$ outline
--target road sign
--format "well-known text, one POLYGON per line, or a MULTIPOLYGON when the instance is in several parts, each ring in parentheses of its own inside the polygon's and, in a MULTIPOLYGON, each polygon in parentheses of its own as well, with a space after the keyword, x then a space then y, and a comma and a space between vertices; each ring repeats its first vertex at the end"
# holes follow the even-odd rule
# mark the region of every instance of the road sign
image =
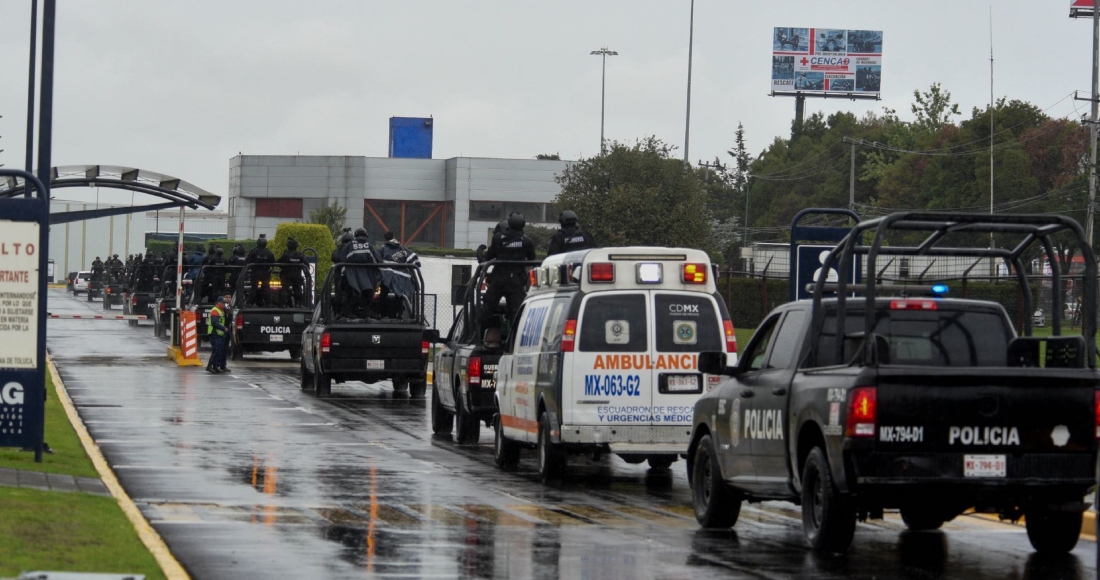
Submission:
MULTIPOLYGON (((796 266, 796 291, 798 299, 812 298, 812 291, 807 291, 806 286, 814 282, 823 275, 826 277, 826 282, 839 282, 839 264, 835 264, 826 272, 823 267, 823 262, 834 246, 824 245, 799 245, 797 249, 796 266)), ((859 256, 853 256, 852 262, 849 266, 848 284, 854 284, 860 280, 860 263, 859 256)))

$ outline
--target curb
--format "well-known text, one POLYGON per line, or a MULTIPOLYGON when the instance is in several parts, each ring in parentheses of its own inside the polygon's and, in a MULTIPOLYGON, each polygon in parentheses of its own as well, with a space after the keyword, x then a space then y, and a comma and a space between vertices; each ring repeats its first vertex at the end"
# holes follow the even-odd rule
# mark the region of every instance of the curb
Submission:
MULTIPOLYGON (((1091 541, 1097 541, 1097 531, 1096 512, 1087 509, 1083 514, 1083 518, 1080 533, 1080 538, 1091 541)), ((994 514, 976 513, 970 515, 989 521, 1002 523, 1019 527, 1025 527, 1025 521, 1022 517, 1018 522, 1013 522, 1006 520, 1002 520, 994 514)))
POLYGON ((190 580, 190 576, 172 554, 163 540, 152 527, 122 487, 98 447, 94 442, 76 411, 52 360, 47 357, 47 366, 63 407, 86 452, 91 459, 104 484, 119 504, 125 514, 130 521, 142 542, 153 556, 168 580, 190 580))

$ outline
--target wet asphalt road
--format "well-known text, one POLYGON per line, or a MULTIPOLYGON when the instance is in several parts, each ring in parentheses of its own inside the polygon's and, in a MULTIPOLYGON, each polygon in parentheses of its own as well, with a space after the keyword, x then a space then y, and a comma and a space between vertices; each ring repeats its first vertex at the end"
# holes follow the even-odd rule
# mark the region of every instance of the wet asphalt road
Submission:
MULTIPOLYGON (((1090 579, 1096 577, 1096 543, 1083 540, 1069 557, 1047 560, 1034 555, 1023 528, 962 516, 937 533, 908 533, 895 515, 859 527, 852 550, 840 557, 819 557, 805 547, 798 508, 783 503, 747 505, 733 531, 701 531, 693 518, 683 461, 660 473, 607 457, 597 462, 572 457, 567 481, 548 487, 537 482, 532 452, 525 452, 518 472, 502 473, 492 462, 492 431, 483 427, 481 445, 464 446, 430 436, 429 401, 394 394, 387 383, 334 385, 332 399, 320 400, 299 388, 298 366, 285 355, 266 355, 231 364, 230 375, 209 375, 200 367, 180 368, 166 358, 166 343, 153 337, 150 322, 134 328, 120 321, 50 320, 47 345, 81 417, 131 497, 193 577, 203 579, 278 578, 567 578, 571 579, 712 578, 1037 578, 1090 579)), ((48 307, 52 313, 101 314, 102 306, 51 288, 48 307)))

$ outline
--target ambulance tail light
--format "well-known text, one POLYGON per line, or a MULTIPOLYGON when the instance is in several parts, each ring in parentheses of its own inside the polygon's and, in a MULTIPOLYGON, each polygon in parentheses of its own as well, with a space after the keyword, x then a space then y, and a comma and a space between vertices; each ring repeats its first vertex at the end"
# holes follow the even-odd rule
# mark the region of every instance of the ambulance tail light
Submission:
POLYGON ((593 283, 614 283, 614 263, 591 263, 589 266, 589 281, 593 283))
POLYGON ((327 332, 323 332, 320 338, 320 350, 322 354, 326 354, 330 353, 331 349, 331 334, 327 332))
POLYGON ((529 284, 530 287, 538 287, 538 278, 536 270, 533 269, 528 272, 529 284))
POLYGON ((243 330, 244 321, 243 314, 238 313, 235 317, 235 326, 237 330, 243 330))
POLYGON ((422 355, 427 355, 430 351, 430 345, 432 344, 427 341, 422 341, 422 355))
POLYGON ((737 353, 737 344, 735 330, 731 320, 724 320, 723 322, 726 344, 726 353, 737 353))
POLYGON ((567 319, 565 325, 561 341, 561 352, 574 352, 576 333, 577 321, 574 319, 567 319))
POLYGON ((469 385, 480 385, 481 381, 482 365, 481 357, 469 357, 467 364, 467 381, 469 385))
POLYGON ((846 436, 858 438, 874 437, 877 409, 877 392, 876 387, 871 386, 855 387, 850 393, 846 425, 846 436))
POLYGON ((705 284, 707 280, 707 265, 700 263, 688 263, 683 265, 682 274, 684 284, 705 284))

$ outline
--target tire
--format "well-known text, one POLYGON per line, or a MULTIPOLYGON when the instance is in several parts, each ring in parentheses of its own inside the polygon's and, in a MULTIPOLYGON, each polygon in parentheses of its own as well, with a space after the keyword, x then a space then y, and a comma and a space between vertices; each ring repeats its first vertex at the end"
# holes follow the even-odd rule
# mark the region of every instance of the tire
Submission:
POLYGON ((93 301, 93 297, 92 292, 88 291, 87 293, 86 291, 86 299, 89 303, 93 301))
POLYGON ((314 391, 318 398, 328 398, 331 394, 332 379, 330 375, 323 372, 320 365, 316 365, 315 370, 312 374, 314 391))
POLYGON ((433 384, 433 391, 431 408, 432 428, 434 434, 439 435, 449 435, 452 433, 454 418, 452 414, 443 407, 440 401, 438 389, 433 384))
POLYGON ((548 413, 544 411, 540 414, 538 436, 538 471, 540 479, 544 483, 556 478, 560 478, 563 474, 566 461, 563 451, 550 440, 551 427, 548 413))
POLYGON ((497 466, 505 470, 514 470, 518 465, 520 452, 519 443, 508 439, 504 436, 499 414, 494 417, 493 423, 494 427, 494 461, 497 466))
POLYGON ((456 442, 460 444, 475 444, 479 442, 480 438, 480 422, 468 410, 464 399, 459 392, 455 392, 456 422, 456 442))
POLYGON ((741 495, 727 486, 722 478, 716 452, 710 435, 704 435, 696 446, 692 469, 692 494, 695 517, 702 527, 710 529, 725 529, 734 526, 739 518, 742 502, 741 495))
POLYGON ((132 319, 127 321, 130 327, 137 327, 138 325, 138 321, 132 319))
POLYGON ((1033 508, 1025 511, 1025 521, 1028 537, 1033 547, 1039 554, 1060 555, 1070 552, 1076 545, 1081 531, 1083 516, 1082 511, 1055 511, 1045 508, 1033 508))
POLYGON ((289 353, 291 360, 300 360, 302 353, 302 349, 301 345, 296 347, 290 347, 289 353))
POLYGON ((851 544, 855 533, 856 515, 854 507, 848 498, 842 496, 836 490, 825 454, 820 447, 815 447, 807 458, 802 477, 802 515, 804 532, 808 543, 816 551, 822 552, 839 553, 846 551, 851 544))
POLYGON ((231 360, 236 361, 243 361, 244 352, 243 348, 234 340, 232 340, 230 348, 230 352, 231 360))
POLYGON ((902 507, 900 510, 901 518, 909 530, 914 531, 929 531, 936 530, 942 527, 946 520, 940 517, 926 506, 918 506, 914 507, 902 507))
POLYGON ((307 370, 305 365, 304 360, 300 360, 300 388, 304 391, 308 390, 312 387, 313 379, 311 374, 307 370))
POLYGON ((677 457, 674 455, 663 455, 659 456, 652 456, 648 458, 648 463, 650 468, 656 470, 666 470, 676 461, 677 457))
POLYGON ((411 397, 418 398, 423 398, 426 393, 426 380, 424 379, 410 380, 409 392, 411 397))
POLYGON ((409 379, 405 377, 395 377, 391 380, 393 387, 394 393, 406 393, 409 389, 409 379))
POLYGON ((107 311, 111 310, 111 304, 110 299, 106 296, 105 296, 102 303, 104 312, 105 311, 107 311))

